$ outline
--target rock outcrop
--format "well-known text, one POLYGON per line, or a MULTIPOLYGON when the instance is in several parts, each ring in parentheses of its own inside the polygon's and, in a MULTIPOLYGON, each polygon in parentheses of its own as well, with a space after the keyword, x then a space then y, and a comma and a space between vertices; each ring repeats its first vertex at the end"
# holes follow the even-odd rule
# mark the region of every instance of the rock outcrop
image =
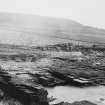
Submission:
POLYGON ((15 76, 12 76, 5 72, 1 69, 0 72, 0 90, 2 91, 2 95, 0 92, 0 99, 2 103, 3 103, 7 102, 9 105, 12 105, 12 104, 10 104, 8 102, 8 98, 10 103, 10 98, 11 100, 15 100, 15 101, 11 102, 15 104, 13 104, 14 105, 18 105, 16 104, 15 103, 16 101, 20 103, 20 105, 48 105, 47 96, 48 94, 46 90, 41 86, 37 84, 31 82, 27 82, 29 81, 25 79, 21 79, 15 76))
POLYGON ((78 102, 79 101, 71 103, 63 102, 56 104, 53 105, 98 105, 88 101, 82 101, 78 102))
MULTIPOLYGON (((105 60, 105 56, 104 52, 100 51, 101 52, 94 50, 88 49, 90 53, 86 53, 87 49, 80 49, 80 51, 78 51, 78 47, 73 49, 77 51, 68 52, 70 51, 69 47, 73 45, 65 44, 60 46, 59 45, 55 45, 52 49, 48 49, 46 50, 48 51, 37 51, 36 53, 34 49, 32 53, 30 52, 33 50, 29 51, 27 49, 27 53, 18 53, 14 54, 12 53, 0 54, 0 67, 1 65, 0 74, 0 102, 4 103, 8 102, 19 103, 19 105, 48 105, 47 92, 44 88, 45 87, 52 87, 60 85, 68 85, 78 87, 83 87, 101 85, 105 85, 105 60), (55 51, 50 51, 49 52, 48 50, 53 50, 55 51), (54 49, 57 47, 57 49, 55 50, 54 49), (56 51, 58 50, 60 50, 61 51, 56 51)), ((85 103, 83 102, 77 102, 73 103, 61 103, 57 105, 70 105, 81 105, 85 103)), ((84 105, 92 105, 91 103, 85 102, 86 104, 84 105)), ((21 51, 24 52, 26 51, 21 51)))

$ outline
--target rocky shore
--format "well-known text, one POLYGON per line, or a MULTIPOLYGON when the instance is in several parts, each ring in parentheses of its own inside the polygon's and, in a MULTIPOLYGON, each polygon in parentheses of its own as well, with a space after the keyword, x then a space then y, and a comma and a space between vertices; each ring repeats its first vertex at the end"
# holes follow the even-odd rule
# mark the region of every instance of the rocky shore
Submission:
MULTIPOLYGON (((3 105, 50 105, 50 102, 48 100, 48 96, 47 98, 48 93, 45 89, 45 88, 38 84, 34 82, 29 80, 30 79, 21 79, 16 76, 13 76, 9 74, 2 69, 0 69, 0 104, 3 105)), ((71 103, 63 102, 55 104, 52 105, 96 105, 96 104, 86 101, 80 101, 82 102, 77 102, 71 103)))
MULTIPOLYGON (((56 47, 58 48, 55 50, 57 51, 48 51, 44 50, 45 51, 40 51, 34 52, 37 50, 33 47, 30 54, 29 49, 26 51, 26 48, 25 51, 26 53, 16 53, 14 54, 10 53, 4 54, 0 54, 0 67, 1 65, 0 74, 0 104, 5 105, 49 105, 48 94, 46 87, 52 87, 62 85, 66 85, 78 87, 84 88, 83 87, 95 86, 100 85, 105 85, 105 65, 104 60, 105 56, 104 51, 101 51, 89 49, 87 54, 87 49, 80 49, 80 51, 76 51, 79 49, 76 47, 73 49, 76 50, 71 52, 71 43, 66 45, 70 48, 64 49, 62 50, 64 51, 58 51, 57 50, 61 49, 55 46, 54 45, 54 49, 56 47)), ((55 104, 56 105, 97 105, 87 101, 79 101, 81 102, 67 103, 63 102, 55 104)), ((63 45, 59 46, 62 47, 63 45)), ((51 46, 50 47, 53 49, 51 46)))

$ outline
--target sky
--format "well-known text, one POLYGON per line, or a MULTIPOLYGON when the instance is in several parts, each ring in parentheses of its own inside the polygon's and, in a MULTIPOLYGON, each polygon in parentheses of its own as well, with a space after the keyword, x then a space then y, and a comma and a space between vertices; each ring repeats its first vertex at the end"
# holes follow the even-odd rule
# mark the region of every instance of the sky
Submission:
POLYGON ((59 18, 65 18, 74 20, 81 23, 82 24, 86 25, 93 26, 100 28, 104 28, 105 30, 105 11, 104 13, 105 7, 105 0, 0 0, 0 12, 5 12, 22 13, 35 14, 35 15, 37 14, 42 16, 46 16, 59 18))

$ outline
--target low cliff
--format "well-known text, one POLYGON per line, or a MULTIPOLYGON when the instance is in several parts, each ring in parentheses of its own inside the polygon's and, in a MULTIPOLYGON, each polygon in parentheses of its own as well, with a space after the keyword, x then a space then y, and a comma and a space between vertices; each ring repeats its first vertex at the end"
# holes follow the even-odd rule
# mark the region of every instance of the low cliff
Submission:
POLYGON ((0 103, 3 105, 8 105, 6 104, 11 105, 48 105, 47 96, 48 94, 46 90, 41 86, 37 84, 31 82, 27 82, 29 81, 25 79, 21 79, 15 76, 13 76, 9 75, 6 71, 5 73, 1 68, 0 71, 0 101, 1 99, 0 103))

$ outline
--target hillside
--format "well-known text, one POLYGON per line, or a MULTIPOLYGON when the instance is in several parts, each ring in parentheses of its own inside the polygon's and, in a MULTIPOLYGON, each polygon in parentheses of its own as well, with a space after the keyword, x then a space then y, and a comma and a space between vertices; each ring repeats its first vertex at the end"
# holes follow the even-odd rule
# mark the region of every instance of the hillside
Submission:
POLYGON ((44 17, 35 15, 20 14, 4 13, 0 13, 0 42, 3 43, 13 44, 22 45, 29 45, 29 46, 33 45, 37 46, 35 45, 53 44, 65 42, 69 42, 70 41, 69 39, 81 40, 85 41, 94 42, 99 42, 104 43, 105 41, 105 30, 92 27, 85 26, 80 24, 80 23, 70 20, 55 18, 44 17))

